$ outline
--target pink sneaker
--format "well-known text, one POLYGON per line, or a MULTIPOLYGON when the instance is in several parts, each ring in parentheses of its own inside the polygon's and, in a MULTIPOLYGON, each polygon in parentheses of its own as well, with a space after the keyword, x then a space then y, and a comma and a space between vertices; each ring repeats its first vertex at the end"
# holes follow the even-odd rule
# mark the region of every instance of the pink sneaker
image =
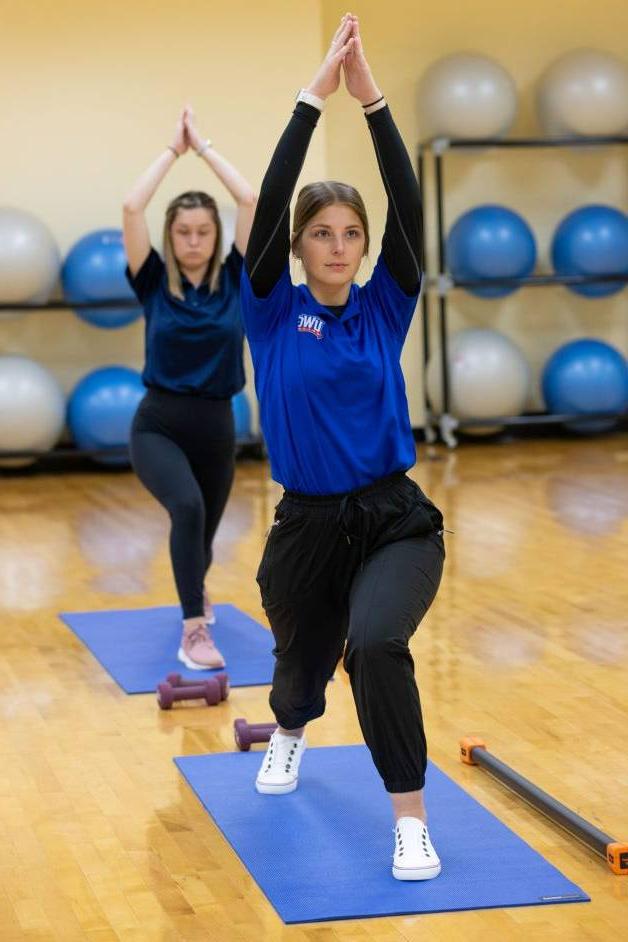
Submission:
POLYGON ((203 592, 203 596, 204 614, 208 625, 216 625, 216 618, 214 613, 212 604, 210 600, 206 589, 204 587, 203 592))
POLYGON ((220 668, 225 666, 224 658, 216 647, 205 625, 200 625, 190 631, 183 631, 180 647, 178 651, 178 659, 184 663, 187 668, 194 670, 202 670, 220 668))

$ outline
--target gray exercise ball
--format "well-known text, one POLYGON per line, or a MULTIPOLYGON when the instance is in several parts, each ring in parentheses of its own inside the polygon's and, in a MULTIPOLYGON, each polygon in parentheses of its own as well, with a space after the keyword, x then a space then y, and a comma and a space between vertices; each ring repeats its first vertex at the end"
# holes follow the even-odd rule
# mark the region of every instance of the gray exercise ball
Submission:
MULTIPOLYGON (((65 422, 65 398, 62 388, 56 379, 44 366, 23 356, 9 355, 0 357, 0 451, 49 451, 60 438, 65 422)), ((17 467, 30 464, 34 459, 0 459, 0 466, 17 467)))
POLYGON ((617 135, 628 129, 628 64, 610 53, 588 49, 570 51, 553 63, 541 77, 537 91, 537 108, 540 122, 545 133, 552 137, 592 136, 617 135))
MULTIPOLYGON (((500 416, 515 416, 522 413, 526 404, 531 382, 530 368, 523 354, 517 345, 505 335, 493 329, 468 328, 459 331, 451 336, 448 346, 448 355, 450 390, 450 412, 464 424, 464 419, 484 419, 500 416)), ((443 408, 440 351, 435 351, 427 364, 426 383, 429 400, 436 413, 441 413, 443 408)), ((495 431, 496 427, 475 429, 478 435, 495 431)))
POLYGON ((29 212, 9 207, 0 207, 0 303, 47 303, 59 277, 60 263, 60 253, 52 235, 43 222, 29 212))
POLYGON ((421 138, 439 137, 476 139, 501 137, 506 134, 514 122, 517 109, 517 91, 512 77, 499 63, 486 56, 470 53, 458 53, 437 60, 425 72, 419 85, 419 117, 421 138))

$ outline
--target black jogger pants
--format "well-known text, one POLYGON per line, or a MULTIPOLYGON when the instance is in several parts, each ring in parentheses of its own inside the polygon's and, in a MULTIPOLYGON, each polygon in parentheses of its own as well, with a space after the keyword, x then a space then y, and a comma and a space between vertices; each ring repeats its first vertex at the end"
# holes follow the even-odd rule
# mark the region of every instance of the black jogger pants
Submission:
POLYGON ((184 618, 203 616, 203 582, 212 560, 212 543, 232 485, 235 463, 235 439, 233 413, 230 400, 214 400, 150 389, 140 404, 132 425, 130 451, 133 468, 144 485, 165 508, 171 517, 170 552, 174 576, 184 618))
POLYGON ((277 506, 257 576, 263 603, 274 636, 276 661, 270 703, 280 726, 293 730, 322 715, 325 709, 325 689, 344 650, 344 665, 349 675, 361 729, 388 792, 409 792, 423 787, 427 757, 426 742, 409 641, 437 593, 445 557, 441 513, 403 472, 347 494, 317 497, 287 491, 277 506))

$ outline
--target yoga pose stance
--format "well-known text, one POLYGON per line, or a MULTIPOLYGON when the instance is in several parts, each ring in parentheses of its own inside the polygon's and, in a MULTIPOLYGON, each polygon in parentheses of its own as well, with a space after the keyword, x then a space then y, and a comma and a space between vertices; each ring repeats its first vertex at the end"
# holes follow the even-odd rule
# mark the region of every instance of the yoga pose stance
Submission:
POLYGON ((348 13, 342 20, 324 60, 311 83, 301 93, 264 178, 245 261, 242 283, 242 311, 255 367, 262 422, 274 477, 285 489, 269 533, 257 577, 275 641, 276 662, 270 701, 278 723, 255 782, 258 792, 281 795, 297 788, 299 764, 305 747, 304 726, 325 711, 325 688, 343 651, 363 735, 392 802, 397 823, 393 875, 400 880, 426 880, 440 873, 440 861, 429 839, 423 796, 427 746, 409 641, 435 596, 443 569, 442 514, 405 473, 417 460, 399 358, 420 291, 422 206, 411 164, 389 109, 364 57, 357 18, 348 13), (348 183, 322 182, 307 185, 299 192, 290 235, 289 203, 326 98, 337 90, 342 71, 348 92, 362 104, 389 204, 381 254, 367 283, 361 288, 353 280, 370 245, 367 215, 360 194, 348 183), (288 266, 290 250, 302 264, 307 284, 293 285, 288 266))
POLYGON ((244 385, 243 338, 239 297, 240 277, 257 196, 241 174, 198 135, 192 110, 186 107, 178 119, 173 140, 141 176, 124 202, 123 223, 129 280, 144 310, 146 323, 146 360, 143 377, 147 390, 134 419, 131 440, 131 456, 134 469, 145 486, 165 508, 171 517, 170 550, 174 576, 183 614, 183 631, 178 657, 190 669, 222 668, 224 661, 207 628, 216 621, 203 583, 212 560, 212 542, 230 491, 234 470, 235 438, 231 399, 244 385), (144 210, 170 168, 190 147, 207 163, 237 203, 235 243, 222 263, 222 225, 215 199, 204 192, 186 192, 171 201, 166 211, 163 234, 164 257, 152 248, 144 210))

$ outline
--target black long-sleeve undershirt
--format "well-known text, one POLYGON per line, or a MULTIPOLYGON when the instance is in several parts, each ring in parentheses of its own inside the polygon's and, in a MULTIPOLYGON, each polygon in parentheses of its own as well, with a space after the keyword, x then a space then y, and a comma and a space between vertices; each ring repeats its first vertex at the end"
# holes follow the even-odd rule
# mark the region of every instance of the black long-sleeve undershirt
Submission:
MULTIPOLYGON (((290 203, 320 111, 300 101, 278 143, 263 181, 245 259, 246 268, 256 297, 267 297, 277 282, 289 258, 290 246, 290 203)), ((418 186, 406 149, 387 106, 366 117, 388 200, 387 220, 382 241, 382 253, 388 269, 403 291, 409 295, 419 291, 421 276, 422 210, 418 186)))

